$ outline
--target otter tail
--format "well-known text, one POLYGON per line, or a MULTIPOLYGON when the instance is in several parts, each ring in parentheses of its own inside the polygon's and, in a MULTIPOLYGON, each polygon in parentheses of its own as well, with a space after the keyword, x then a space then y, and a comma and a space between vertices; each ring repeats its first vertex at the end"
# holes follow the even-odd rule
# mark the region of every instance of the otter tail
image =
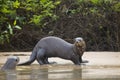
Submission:
POLYGON ((18 63, 17 66, 25 65, 29 65, 33 62, 35 61, 37 53, 33 51, 28 61, 22 63, 18 63))

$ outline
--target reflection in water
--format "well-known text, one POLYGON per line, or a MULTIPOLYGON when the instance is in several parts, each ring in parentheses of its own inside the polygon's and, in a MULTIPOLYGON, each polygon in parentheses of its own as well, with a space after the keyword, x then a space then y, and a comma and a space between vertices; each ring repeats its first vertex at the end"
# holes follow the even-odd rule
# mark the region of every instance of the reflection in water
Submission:
POLYGON ((5 80, 16 80, 17 78, 17 72, 13 70, 9 71, 6 71, 6 77, 7 79, 5 80))
POLYGON ((82 71, 83 75, 82 74, 83 79, 87 79, 90 80, 88 79, 96 80, 100 80, 98 79, 105 80, 120 80, 120 67, 103 67, 99 68, 101 67, 95 68, 94 67, 92 68, 83 69, 83 73, 82 71))
POLYGON ((39 66, 39 68, 35 69, 35 66, 33 70, 32 68, 31 71, 26 72, 28 71, 20 71, 19 74, 19 80, 20 78, 25 79, 23 76, 25 76, 25 73, 29 75, 26 75, 26 76, 28 79, 26 80, 41 80, 39 79, 44 80, 61 80, 66 79, 71 80, 75 79, 78 80, 76 79, 80 80, 82 77, 81 73, 82 71, 81 70, 83 69, 77 69, 70 67, 72 68, 65 68, 62 66, 57 66, 49 67, 48 65, 46 69, 46 66, 39 66), (27 77, 28 76, 30 77, 27 77))
POLYGON ((54 80, 53 79, 55 80, 56 79, 62 80, 65 79, 73 80, 74 79, 78 79, 76 78, 81 79, 82 75, 81 74, 81 69, 77 70, 77 69, 72 68, 70 69, 65 69, 51 70, 51 69, 47 71, 49 72, 48 75, 48 79, 54 80))
POLYGON ((120 80, 120 67, 107 67, 101 66, 103 67, 99 66, 83 66, 67 65, 46 65, 42 66, 36 65, 30 65, 32 66, 17 67, 17 70, 15 71, 10 71, 0 72, 0 80, 64 80, 62 79, 67 80, 120 80))
POLYGON ((17 80, 17 72, 14 70, 7 70, 5 71, 1 71, 2 74, 0 74, 0 80, 17 80))
POLYGON ((31 80, 38 80, 36 79, 47 80, 48 78, 48 69, 41 69, 43 70, 39 69, 33 69, 31 73, 31 80))

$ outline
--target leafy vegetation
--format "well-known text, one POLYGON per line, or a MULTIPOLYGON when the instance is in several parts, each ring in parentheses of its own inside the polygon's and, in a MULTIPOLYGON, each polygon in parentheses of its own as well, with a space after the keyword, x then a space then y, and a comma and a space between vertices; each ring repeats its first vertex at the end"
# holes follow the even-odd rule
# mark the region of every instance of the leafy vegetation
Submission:
POLYGON ((15 33, 14 28, 19 30, 24 26, 27 24, 31 24, 36 25, 40 27, 44 27, 42 26, 46 25, 47 21, 43 21, 47 18, 50 18, 52 20, 56 20, 58 17, 53 13, 54 7, 55 9, 57 5, 60 4, 60 0, 53 1, 51 0, 0 0, 0 13, 1 11, 0 16, 0 44, 2 44, 7 41, 8 42, 9 42, 9 38, 15 33))
MULTIPOLYGON (((105 50, 120 51, 120 27, 119 29, 120 23, 120 1, 118 0, 0 0, 0 44, 6 45, 5 43, 9 44, 12 49, 14 50, 18 49, 19 50, 27 48, 31 46, 31 48, 25 50, 31 50, 34 46, 36 43, 39 39, 45 36, 51 35, 60 37, 71 42, 73 38, 80 36, 82 36, 85 40, 87 44, 87 50, 105 50), (35 43, 34 44, 33 46, 33 42, 35 43), (34 42, 36 40, 37 40, 36 42, 34 42), (34 35, 34 40, 33 38, 34 35)), ((3 46, 3 48, 7 46, 3 46)))

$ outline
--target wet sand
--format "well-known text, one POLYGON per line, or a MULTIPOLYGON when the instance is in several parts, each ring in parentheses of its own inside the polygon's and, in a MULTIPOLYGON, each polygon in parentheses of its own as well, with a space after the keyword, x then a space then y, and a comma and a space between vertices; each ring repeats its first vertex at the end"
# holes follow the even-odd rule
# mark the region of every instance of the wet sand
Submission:
MULTIPOLYGON (((83 60, 87 60, 90 62, 88 63, 86 64, 88 65, 100 65, 115 66, 120 66, 120 52, 85 52, 83 56, 83 60)), ((32 52, 0 52, 0 64, 4 64, 8 56, 12 56, 12 55, 20 57, 20 62, 23 62, 28 60, 31 53, 32 52)), ((54 61, 58 63, 56 64, 73 64, 70 60, 66 60, 59 58, 49 58, 49 61, 52 62, 54 61)), ((36 61, 32 64, 38 64, 36 61)))

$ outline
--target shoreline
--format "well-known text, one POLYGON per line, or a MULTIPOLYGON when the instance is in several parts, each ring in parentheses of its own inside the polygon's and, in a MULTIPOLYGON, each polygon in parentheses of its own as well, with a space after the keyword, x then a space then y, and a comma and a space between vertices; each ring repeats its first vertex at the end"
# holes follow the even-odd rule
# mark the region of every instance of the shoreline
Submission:
MULTIPOLYGON (((82 58, 84 59, 82 60, 87 60, 90 62, 85 64, 87 65, 94 66, 94 65, 98 66, 102 65, 103 66, 120 66, 120 59, 119 61, 120 57, 120 52, 106 52, 108 51, 100 52, 94 52, 90 51, 92 52, 85 52, 82 58)), ((31 52, 0 52, 0 58, 1 56, 0 60, 0 64, 4 64, 7 59, 8 56, 18 56, 20 58, 20 62, 23 62, 28 60, 31 54, 31 52)), ((49 61, 52 62, 57 62, 57 64, 73 64, 70 60, 66 60, 59 58, 49 58, 49 61)), ((38 64, 36 60, 33 64, 38 64)))

